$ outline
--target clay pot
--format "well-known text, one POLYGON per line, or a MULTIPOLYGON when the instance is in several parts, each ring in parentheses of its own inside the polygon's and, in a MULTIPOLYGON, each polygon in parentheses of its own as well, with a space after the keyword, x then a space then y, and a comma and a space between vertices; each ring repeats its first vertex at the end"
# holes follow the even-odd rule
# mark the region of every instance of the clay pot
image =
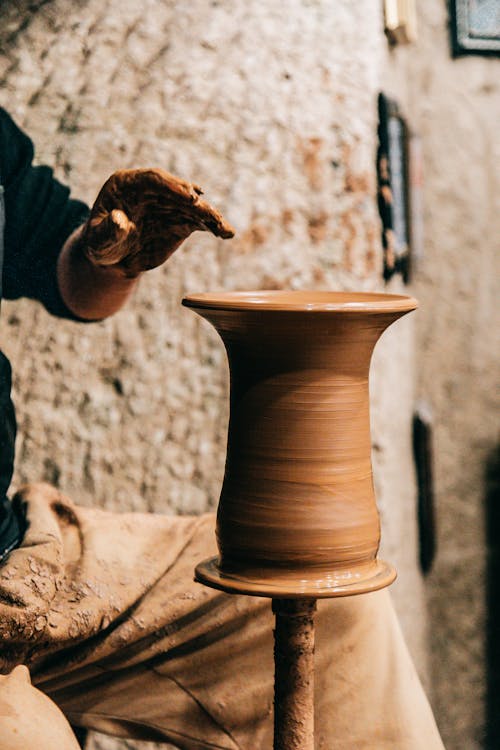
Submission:
POLYGON ((220 556, 197 566, 197 579, 222 590, 276 597, 327 597, 360 593, 381 588, 395 580, 395 570, 376 557, 380 539, 380 527, 372 483, 368 377, 371 355, 378 338, 390 324, 417 306, 416 300, 405 296, 365 293, 305 292, 260 292, 201 294, 186 297, 182 302, 214 325, 227 349, 231 380, 231 405, 226 468, 218 510, 216 532, 220 556))

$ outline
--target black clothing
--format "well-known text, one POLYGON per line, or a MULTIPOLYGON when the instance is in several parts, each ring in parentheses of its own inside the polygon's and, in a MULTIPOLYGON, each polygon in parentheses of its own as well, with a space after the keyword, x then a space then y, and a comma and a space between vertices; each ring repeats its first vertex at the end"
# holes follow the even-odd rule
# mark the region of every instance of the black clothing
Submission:
MULTIPOLYGON (((85 221, 88 215, 88 208, 84 203, 69 198, 69 189, 54 179, 51 168, 44 166, 32 166, 34 151, 32 142, 15 124, 6 111, 0 108, 0 298, 14 299, 23 296, 38 300, 54 315, 75 319, 62 300, 58 287, 56 269, 58 256, 65 241, 74 229, 85 221)), ((16 428, 14 407, 10 398, 11 380, 11 368, 7 359, 0 351, 0 557, 15 545, 16 540, 22 532, 22 520, 16 518, 5 498, 12 477, 16 428)))

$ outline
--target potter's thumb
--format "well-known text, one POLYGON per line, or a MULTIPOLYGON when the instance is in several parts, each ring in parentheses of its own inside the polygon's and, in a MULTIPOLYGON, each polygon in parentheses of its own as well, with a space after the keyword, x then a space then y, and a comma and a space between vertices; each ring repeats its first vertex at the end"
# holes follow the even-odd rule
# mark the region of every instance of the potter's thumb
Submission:
POLYGON ((112 211, 90 220, 87 238, 88 252, 92 259, 101 265, 110 265, 120 262, 128 253, 128 240, 135 231, 136 226, 121 209, 113 209, 112 211))

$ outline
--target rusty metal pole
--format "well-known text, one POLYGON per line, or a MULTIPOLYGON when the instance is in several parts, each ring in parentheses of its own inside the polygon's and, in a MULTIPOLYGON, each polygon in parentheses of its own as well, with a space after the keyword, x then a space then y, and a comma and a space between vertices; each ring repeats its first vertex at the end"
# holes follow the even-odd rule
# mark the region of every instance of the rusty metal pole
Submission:
POLYGON ((274 653, 275 661, 274 723, 274 750, 314 750, 314 614, 316 607, 316 599, 273 599, 272 605, 276 620, 274 653))

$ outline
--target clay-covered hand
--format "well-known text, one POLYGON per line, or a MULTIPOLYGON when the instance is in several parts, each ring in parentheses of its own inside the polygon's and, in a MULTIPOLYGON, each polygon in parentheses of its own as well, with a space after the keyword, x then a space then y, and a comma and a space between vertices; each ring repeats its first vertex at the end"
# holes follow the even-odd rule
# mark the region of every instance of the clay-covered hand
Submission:
POLYGON ((83 231, 82 244, 88 260, 99 266, 113 266, 122 270, 125 276, 134 277, 145 271, 161 265, 191 233, 197 230, 210 231, 216 236, 226 239, 234 236, 234 230, 216 209, 200 198, 202 191, 200 187, 176 177, 161 169, 135 169, 131 170, 120 170, 112 174, 101 189, 83 231))

